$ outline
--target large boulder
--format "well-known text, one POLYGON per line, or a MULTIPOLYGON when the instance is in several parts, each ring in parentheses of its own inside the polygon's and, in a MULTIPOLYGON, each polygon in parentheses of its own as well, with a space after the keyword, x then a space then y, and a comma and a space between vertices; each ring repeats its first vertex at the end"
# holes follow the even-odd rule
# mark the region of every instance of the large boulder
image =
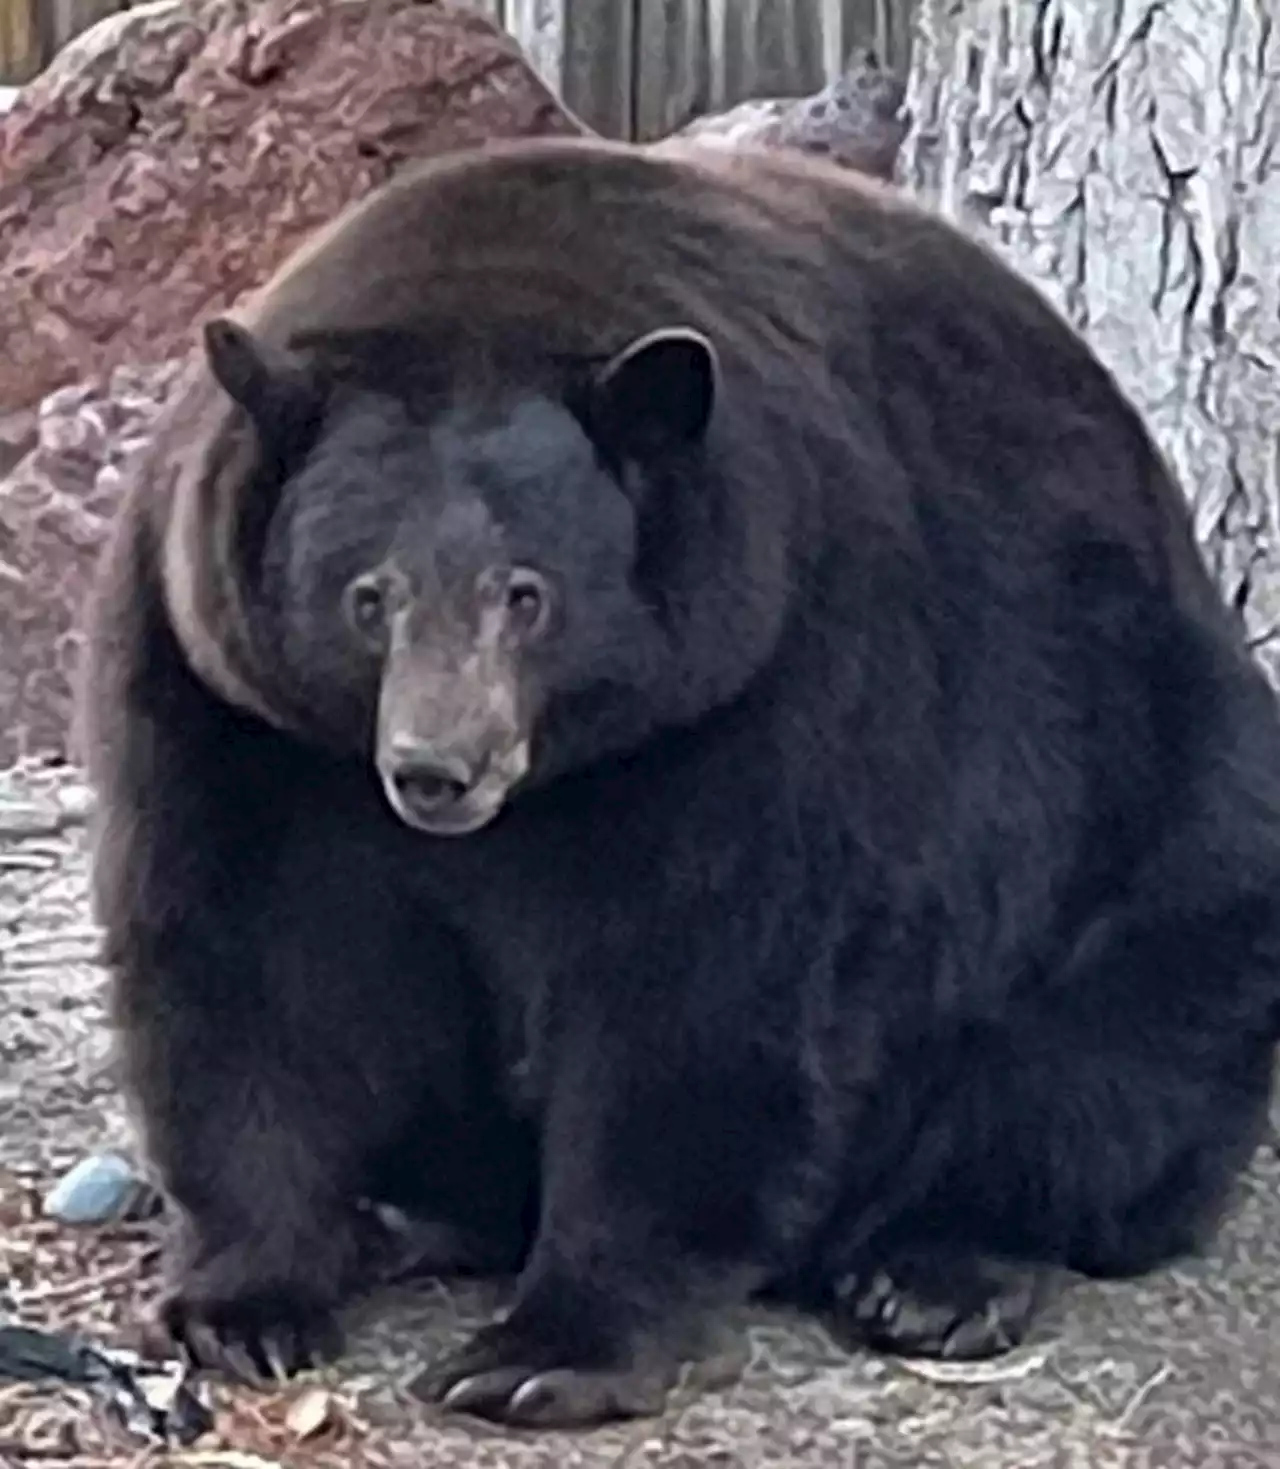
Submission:
POLYGON ((158 0, 99 23, 68 46, 19 96, 0 130, 0 414, 125 361, 158 361, 184 348, 196 320, 224 308, 263 279, 301 239, 411 158, 504 135, 577 132, 579 126, 538 78, 514 41, 483 15, 460 5, 408 0, 158 0))
POLYGON ((512 38, 472 8, 426 0, 155 0, 96 25, 65 49, 0 118, 0 766, 23 753, 64 753, 79 646, 79 616, 92 564, 118 493, 122 461, 140 444, 194 345, 195 325, 259 285, 302 239, 411 159, 504 136, 579 132, 582 127, 539 79, 512 38))

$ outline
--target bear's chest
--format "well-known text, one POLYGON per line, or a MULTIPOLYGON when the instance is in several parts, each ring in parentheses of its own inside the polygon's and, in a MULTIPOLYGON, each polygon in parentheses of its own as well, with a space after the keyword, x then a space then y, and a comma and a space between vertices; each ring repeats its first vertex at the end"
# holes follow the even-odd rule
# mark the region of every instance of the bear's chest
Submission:
POLYGON ((648 919, 656 919, 664 903, 662 885, 654 881, 655 868, 663 867, 665 850, 679 841, 679 833, 658 820, 637 820, 629 802, 579 799, 515 802, 485 831, 457 841, 436 840, 422 846, 422 874, 452 927, 464 934, 478 961, 507 992, 519 992, 551 971, 576 967, 593 948, 628 939, 648 919))

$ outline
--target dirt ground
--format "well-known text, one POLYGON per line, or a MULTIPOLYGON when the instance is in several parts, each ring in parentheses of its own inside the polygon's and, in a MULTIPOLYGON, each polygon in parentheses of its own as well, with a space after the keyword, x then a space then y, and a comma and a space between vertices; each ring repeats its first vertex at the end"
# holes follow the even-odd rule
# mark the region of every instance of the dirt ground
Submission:
MULTIPOLYGON (((328 1389, 335 1422, 301 1442, 286 1415, 305 1385, 280 1395, 219 1390, 217 1428, 193 1449, 145 1456, 96 1419, 73 1393, 0 1385, 0 1465, 45 1465, 68 1469, 117 1469, 140 1463, 200 1465, 205 1469, 272 1469, 272 1465, 500 1466, 505 1469, 663 1469, 786 1466, 791 1469, 873 1469, 877 1466, 958 1466, 989 1469, 1279 1469, 1280 1451, 1280 1160, 1274 1139, 1259 1155, 1214 1257, 1134 1284, 1080 1285, 1044 1320, 1034 1341, 1005 1362, 959 1371, 844 1354, 813 1325, 758 1311, 741 1322, 749 1363, 736 1384, 712 1393, 680 1392, 663 1420, 577 1435, 515 1435, 448 1419, 413 1402, 403 1385, 429 1353, 453 1341, 497 1300, 500 1287, 421 1286, 374 1301, 356 1319, 348 1357, 315 1381, 328 1389)), ((76 1327, 100 1342, 122 1341, 150 1273, 151 1243, 139 1225, 105 1232, 61 1227, 39 1216, 39 1198, 58 1173, 92 1148, 128 1140, 109 1070, 95 932, 88 919, 82 793, 74 772, 27 768, 0 774, 0 1314, 26 1324, 76 1327)))

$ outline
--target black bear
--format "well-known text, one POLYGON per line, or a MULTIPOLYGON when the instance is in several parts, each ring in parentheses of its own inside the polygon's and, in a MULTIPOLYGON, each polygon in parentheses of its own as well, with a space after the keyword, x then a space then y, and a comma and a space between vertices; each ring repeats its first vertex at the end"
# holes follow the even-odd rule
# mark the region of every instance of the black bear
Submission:
POLYGON ((428 1398, 512 1424, 572 1424, 655 1410, 713 1306, 769 1293, 832 1311, 853 1338, 889 1349, 976 1356, 1018 1341, 1058 1271, 1132 1275, 1202 1246, 1265 1124, 1280 1006, 1280 721, 1273 696, 1199 558, 1179 492, 1136 413, 1092 353, 1035 290, 978 244, 894 192, 819 162, 775 154, 546 140, 500 144, 415 167, 350 211, 284 268, 240 317, 209 324, 205 355, 122 508, 93 601, 85 732, 100 807, 95 898, 107 934, 127 1082, 182 1229, 162 1320, 203 1361, 288 1367, 324 1346, 373 1249, 358 1199, 392 1197, 457 1227, 485 1260, 519 1267, 512 1310, 422 1377, 428 1398))

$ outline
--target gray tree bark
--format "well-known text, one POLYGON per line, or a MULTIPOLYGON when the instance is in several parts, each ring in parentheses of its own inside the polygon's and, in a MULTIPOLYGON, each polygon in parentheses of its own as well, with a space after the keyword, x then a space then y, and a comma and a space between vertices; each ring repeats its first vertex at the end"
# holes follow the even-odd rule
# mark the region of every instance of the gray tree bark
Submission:
POLYGON ((1086 335, 1144 413, 1188 495, 1203 552, 1226 597, 1243 609, 1252 642, 1272 678, 1280 682, 1280 0, 920 0, 907 104, 914 118, 899 164, 907 187, 987 239, 1039 285, 1086 335))

